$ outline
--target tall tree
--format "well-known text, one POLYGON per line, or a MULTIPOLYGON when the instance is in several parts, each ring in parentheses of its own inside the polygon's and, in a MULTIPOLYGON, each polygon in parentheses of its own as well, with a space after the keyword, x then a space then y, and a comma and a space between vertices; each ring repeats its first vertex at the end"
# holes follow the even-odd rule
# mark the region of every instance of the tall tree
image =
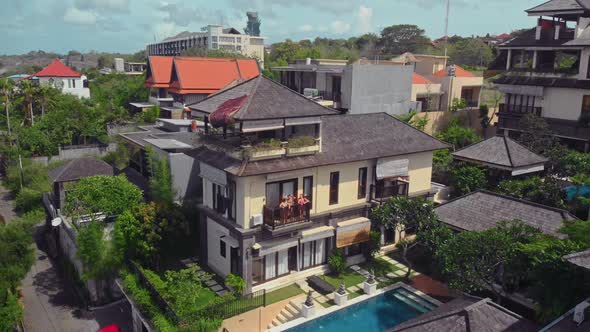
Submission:
POLYGON ((14 95, 14 82, 10 79, 4 78, 0 80, 0 93, 2 97, 4 104, 8 134, 9 136, 11 135, 10 114, 10 106, 12 99, 14 95))
POLYGON ((415 25, 401 24, 403 25, 395 25, 384 28, 381 32, 381 37, 379 45, 381 48, 383 53, 390 55, 395 55, 407 52, 416 52, 421 50, 429 45, 430 41, 425 35, 425 31, 417 26, 415 25))
POLYGON ((410 232, 415 232, 415 237, 408 237, 399 242, 397 246, 401 249, 402 259, 407 266, 406 279, 410 277, 413 267, 412 263, 407 256, 409 252, 418 245, 422 245, 432 252, 437 245, 442 242, 450 236, 450 231, 444 224, 439 221, 437 216, 433 209, 432 203, 422 198, 413 199, 406 197, 396 197, 389 200, 382 205, 372 211, 372 218, 378 225, 382 225, 385 229, 406 232, 408 236, 410 232))
POLYGON ((33 102, 35 98, 36 92, 36 88, 30 80, 22 80, 19 84, 20 90, 25 100, 26 108, 25 115, 28 111, 32 127, 35 123, 34 120, 34 115, 33 102))

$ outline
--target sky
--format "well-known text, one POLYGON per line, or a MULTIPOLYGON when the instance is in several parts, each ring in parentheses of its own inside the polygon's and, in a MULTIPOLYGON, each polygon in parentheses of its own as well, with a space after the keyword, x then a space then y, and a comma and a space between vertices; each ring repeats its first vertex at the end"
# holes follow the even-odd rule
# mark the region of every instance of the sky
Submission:
MULTIPOLYGON (((369 32, 377 33, 386 26, 397 24, 416 24, 426 31, 427 35, 433 39, 443 36, 446 0, 204 0, 1 0, 3 9, 0 14, 0 54, 20 54, 35 50, 40 50, 66 53, 70 50, 132 53, 145 48, 147 43, 162 39, 183 31, 198 31, 207 24, 221 24, 234 27, 242 31, 246 24, 246 11, 258 11, 261 22, 261 35, 265 37, 268 44, 289 38, 293 40, 312 39, 316 37, 347 38, 369 32)), ((524 10, 544 2, 544 0, 452 0, 449 24, 449 35, 460 35, 465 36, 491 34, 499 34, 520 28, 529 28, 535 26, 535 18, 527 16, 524 10)))

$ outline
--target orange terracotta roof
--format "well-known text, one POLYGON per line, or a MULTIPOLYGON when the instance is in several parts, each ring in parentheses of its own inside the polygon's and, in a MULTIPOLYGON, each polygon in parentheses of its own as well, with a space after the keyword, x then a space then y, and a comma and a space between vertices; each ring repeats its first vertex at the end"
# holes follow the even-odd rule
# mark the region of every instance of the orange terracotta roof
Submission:
POLYGON ((176 73, 171 76, 176 78, 170 84, 169 92, 181 94, 211 94, 219 91, 234 82, 244 81, 250 79, 259 75, 260 73, 256 60, 252 59, 201 58, 197 57, 175 57, 173 65, 173 69, 176 73))
POLYGON ((56 59, 40 71, 30 76, 32 77, 81 77, 80 73, 70 68, 64 64, 58 59, 56 59))
POLYGON ((169 87, 170 82, 171 78, 171 73, 174 57, 168 56, 149 56, 148 59, 147 77, 145 83, 146 86, 151 87, 165 88, 169 87))
MULTIPOLYGON (((476 77, 475 75, 459 66, 455 65, 453 65, 455 68, 455 77, 476 77)), ((439 71, 433 74, 434 77, 448 77, 447 68, 444 69, 439 71)))
POLYGON ((413 77, 412 84, 432 84, 432 82, 423 76, 417 73, 413 73, 413 77))

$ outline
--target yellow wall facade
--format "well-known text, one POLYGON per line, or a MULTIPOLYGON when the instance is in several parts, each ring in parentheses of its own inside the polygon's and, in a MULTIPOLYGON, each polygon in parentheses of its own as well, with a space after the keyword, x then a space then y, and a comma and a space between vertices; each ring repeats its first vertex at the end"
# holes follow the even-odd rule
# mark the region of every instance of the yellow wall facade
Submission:
MULTIPOLYGON (((303 193, 303 177, 313 176, 313 195, 311 212, 312 216, 327 213, 331 211, 363 205, 367 201, 367 197, 358 198, 358 176, 359 168, 367 167, 368 171, 367 182, 367 195, 369 195, 373 177, 373 167, 377 164, 377 159, 364 161, 317 167, 307 169, 268 175, 244 177, 237 177, 233 179, 236 183, 236 212, 237 216, 236 221, 242 228, 247 229, 251 227, 252 216, 262 213, 266 200, 266 184, 283 180, 298 179, 298 195, 303 193), (338 204, 329 205, 329 181, 331 172, 340 172, 338 204)), ((416 196, 430 191, 431 187, 432 159, 433 152, 425 152, 396 157, 387 159, 409 159, 409 175, 410 179, 409 196, 416 196)))

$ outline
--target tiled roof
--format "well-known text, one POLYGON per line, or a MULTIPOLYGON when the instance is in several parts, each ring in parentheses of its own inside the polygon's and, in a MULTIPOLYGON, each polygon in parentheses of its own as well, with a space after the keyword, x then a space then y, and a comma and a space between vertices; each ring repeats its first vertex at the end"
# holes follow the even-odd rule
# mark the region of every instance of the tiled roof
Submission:
POLYGON ((455 299, 438 307, 431 311, 411 320, 405 322, 388 331, 391 332, 421 332, 442 331, 465 332, 528 332, 537 331, 535 325, 521 316, 495 303, 491 300, 487 298, 483 299, 471 296, 465 295, 463 297, 455 299))
POLYGON ((495 84, 518 85, 524 85, 537 86, 561 88, 567 88, 590 89, 590 80, 580 80, 573 78, 561 78, 539 77, 519 75, 503 75, 499 77, 492 80, 495 84))
POLYGON ((186 154, 213 166, 239 176, 247 176, 272 173, 335 164, 405 155, 415 153, 432 151, 449 147, 447 145, 424 133, 385 113, 372 113, 368 114, 325 116, 321 118, 322 124, 321 136, 322 152, 313 155, 256 161, 241 161, 230 157, 212 146, 202 147, 186 154))
POLYGON ((586 269, 590 271, 590 250, 586 250, 584 251, 564 256, 563 259, 573 264, 586 269))
POLYGON ((170 92, 185 94, 191 93, 200 94, 210 94, 215 93, 224 88, 233 82, 241 82, 258 76, 260 73, 256 59, 238 59, 187 57, 176 57, 174 60, 172 70, 175 70, 177 79, 170 83, 170 92))
POLYGON ((581 10, 585 9, 579 1, 575 0, 551 0, 546 2, 532 8, 526 10, 527 14, 528 13, 550 12, 555 11, 574 11, 581 10))
POLYGON ((536 27, 523 32, 514 38, 508 40, 499 45, 499 47, 512 47, 535 46, 543 47, 556 46, 567 46, 570 40, 566 39, 546 39, 536 40, 536 27))
MULTIPOLYGON (((574 307, 558 318, 539 331, 546 332, 586 332, 590 331, 590 319, 586 316, 581 324, 576 323, 573 318, 575 310, 575 307, 574 307)), ((577 305, 585 306, 585 304, 590 304, 590 298, 588 298, 577 305)))
MULTIPOLYGON (((457 65, 453 65, 455 68, 455 77, 477 77, 477 76, 466 70, 457 65)), ((447 77, 448 75, 448 67, 446 68, 441 70, 433 74, 434 77, 447 77)))
POLYGON ((171 76, 172 64, 175 57, 167 56, 149 56, 148 59, 148 64, 146 77, 146 85, 150 87, 166 88, 169 87, 171 76))
POLYGON ((220 106, 229 100, 247 96, 249 100, 232 116, 236 120, 255 120, 289 118, 307 116, 337 115, 339 112, 322 106, 315 102, 310 100, 288 88, 261 75, 257 77, 220 92, 188 107, 192 110, 210 114, 218 110, 220 106))
POLYGON ((534 153, 510 138, 503 136, 496 136, 480 142, 476 143, 457 151, 452 154, 454 158, 469 161, 480 162, 492 167, 497 166, 504 167, 512 169, 521 167, 537 165, 545 163, 548 159, 534 153))
POLYGON ((110 176, 114 175, 114 170, 112 166, 101 160, 86 158, 77 159, 68 161, 63 165, 48 172, 49 178, 54 182, 60 182, 75 181, 87 177, 99 175, 106 175, 110 176))
POLYGON ((559 232, 564 220, 579 220, 567 211, 496 193, 480 190, 450 201, 435 208, 435 210, 441 221, 457 229, 468 231, 482 231, 493 228, 501 221, 519 220, 526 224, 536 228, 545 233, 553 235, 559 238, 567 237, 559 232))
POLYGON ((413 73, 413 77, 412 84, 432 84, 432 82, 423 76, 417 73, 413 73))
POLYGON ((40 71, 30 76, 32 77, 81 77, 80 73, 70 68, 64 64, 58 59, 56 59, 40 71))

